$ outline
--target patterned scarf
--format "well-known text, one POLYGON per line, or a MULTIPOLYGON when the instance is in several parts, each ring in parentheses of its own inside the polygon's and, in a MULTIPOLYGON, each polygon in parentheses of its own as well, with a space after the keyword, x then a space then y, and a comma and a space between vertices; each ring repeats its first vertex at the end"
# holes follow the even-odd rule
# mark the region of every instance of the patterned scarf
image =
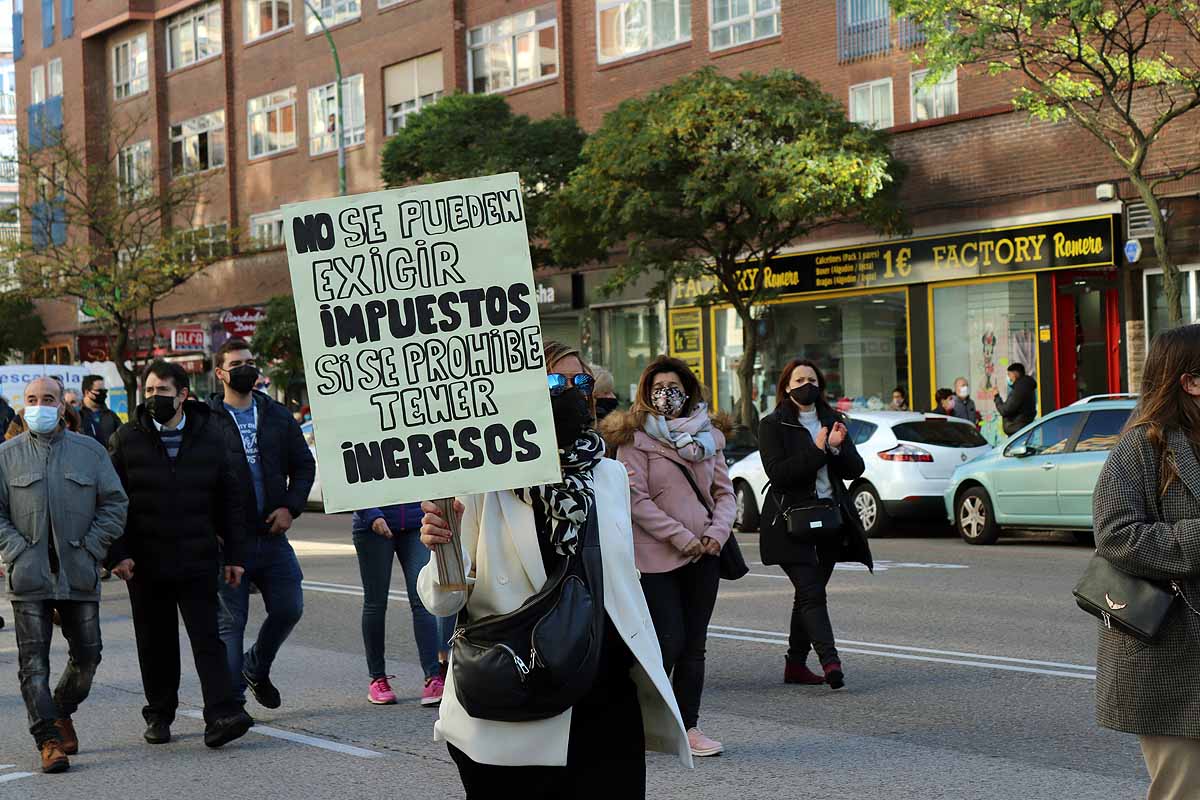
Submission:
POLYGON ((513 490, 519 499, 531 505, 538 518, 548 520, 550 527, 550 541, 559 555, 570 555, 575 553, 579 540, 579 530, 586 522, 595 500, 593 471, 605 454, 604 441, 596 431, 588 430, 567 450, 559 450, 564 481, 558 484, 549 484, 513 490))
POLYGON ((646 414, 644 428, 646 434, 675 449, 679 456, 688 461, 696 463, 701 462, 715 455, 717 451, 710 418, 705 404, 700 403, 689 417, 681 417, 669 420, 655 414, 646 414))

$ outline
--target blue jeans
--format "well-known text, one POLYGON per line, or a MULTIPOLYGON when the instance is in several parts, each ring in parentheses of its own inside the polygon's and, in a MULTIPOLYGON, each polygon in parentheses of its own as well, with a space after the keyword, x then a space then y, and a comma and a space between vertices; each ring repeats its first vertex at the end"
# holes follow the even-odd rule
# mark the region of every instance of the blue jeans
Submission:
POLYGON ((448 639, 453 633, 455 617, 437 618, 425 609, 417 593, 417 578, 422 568, 429 562, 430 552, 420 541, 419 532, 415 529, 396 531, 390 540, 368 530, 354 529, 353 540, 357 552, 364 595, 362 615, 362 631, 369 674, 372 680, 386 676, 385 659, 385 623, 393 565, 393 554, 404 572, 415 637, 422 668, 427 679, 440 674, 439 651, 448 651, 448 639))
POLYGON ((232 588, 222 581, 220 585, 219 630, 224 643, 236 694, 243 701, 246 687, 243 670, 256 680, 268 679, 273 663, 280 649, 303 615, 303 575, 294 551, 285 534, 257 536, 248 544, 244 576, 238 588, 232 588), (256 642, 248 651, 244 651, 244 635, 248 617, 251 582, 259 588, 268 615, 260 628, 256 642))
POLYGON ((26 707, 30 731, 39 747, 46 741, 60 739, 54 721, 71 717, 89 694, 97 667, 100 662, 102 649, 98 602, 40 601, 29 602, 14 600, 12 604, 18 652, 20 688, 26 707), (69 661, 52 696, 49 685, 50 669, 49 658, 53 628, 52 615, 57 608, 62 621, 62 632, 69 645, 69 661))

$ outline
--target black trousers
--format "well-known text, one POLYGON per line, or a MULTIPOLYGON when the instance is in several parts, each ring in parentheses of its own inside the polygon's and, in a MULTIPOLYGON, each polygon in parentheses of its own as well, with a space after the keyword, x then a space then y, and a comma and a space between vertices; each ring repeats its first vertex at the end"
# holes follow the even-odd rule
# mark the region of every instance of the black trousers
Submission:
POLYGON ((663 655, 665 669, 671 679, 685 728, 697 727, 705 676, 705 658, 708 627, 713 613, 720 582, 719 558, 705 555, 698 561, 665 573, 643 573, 641 581, 663 655))
POLYGON ((818 563, 797 563, 780 565, 794 585, 795 595, 791 619, 788 657, 793 660, 802 662, 807 659, 810 649, 815 650, 822 665, 840 661, 827 605, 826 587, 834 570, 834 559, 822 557, 818 563))
POLYGON ((209 723, 240 711, 242 705, 236 701, 224 646, 218 632, 218 599, 215 567, 206 576, 173 581, 157 581, 135 578, 128 585, 135 629, 139 663, 147 703, 142 712, 147 722, 158 720, 169 724, 174 720, 177 707, 181 672, 178 621, 181 614, 189 637, 196 668, 202 687, 205 721, 209 723))

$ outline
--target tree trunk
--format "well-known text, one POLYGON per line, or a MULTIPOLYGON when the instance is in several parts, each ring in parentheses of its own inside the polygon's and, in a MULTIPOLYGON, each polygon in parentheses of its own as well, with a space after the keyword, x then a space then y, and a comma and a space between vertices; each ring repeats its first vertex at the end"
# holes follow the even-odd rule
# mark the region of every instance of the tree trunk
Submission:
POLYGON ((127 351, 130 337, 127 323, 118 322, 116 326, 115 338, 113 352, 113 358, 127 394, 127 406, 131 419, 133 410, 137 403, 137 374, 126 366, 127 351))
POLYGON ((1154 248, 1156 259, 1163 272, 1163 285, 1170 325, 1174 327, 1183 324, 1182 302, 1183 280, 1179 269, 1170 256, 1167 238, 1167 224, 1161 212, 1161 207, 1150 184, 1139 176, 1131 175, 1131 181, 1149 210, 1154 227, 1154 248))
POLYGON ((737 408, 737 417, 739 424, 745 427, 753 441, 757 441, 757 427, 755 423, 756 412, 753 396, 755 365, 758 349, 758 333, 757 324, 753 317, 753 308, 747 305, 738 307, 737 312, 742 322, 744 347, 742 358, 737 371, 740 387, 740 398, 737 408))

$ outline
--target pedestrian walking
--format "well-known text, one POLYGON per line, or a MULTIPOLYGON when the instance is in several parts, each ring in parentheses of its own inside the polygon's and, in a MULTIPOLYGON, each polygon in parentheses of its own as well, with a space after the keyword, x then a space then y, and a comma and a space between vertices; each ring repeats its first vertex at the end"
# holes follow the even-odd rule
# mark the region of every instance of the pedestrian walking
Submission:
POLYGON ((99 565, 124 529, 128 500, 106 451, 92 439, 65 430, 61 385, 52 378, 37 378, 25 387, 25 421, 29 430, 0 445, 0 560, 4 561, 7 589, 13 608, 21 691, 28 715, 29 729, 40 752, 43 772, 58 773, 70 768, 69 757, 80 750, 73 716, 89 694, 101 654, 99 565), (69 649, 69 661, 52 695, 49 687, 52 616, 57 610, 69 649))
POLYGON ((1098 722, 1103 727, 1138 735, 1151 780, 1148 800, 1195 800, 1200 789, 1200 524, 1200 324, 1167 330, 1155 338, 1146 361, 1139 405, 1103 469, 1093 494, 1096 554, 1125 573, 1165 585, 1174 583, 1182 597, 1174 603, 1158 638, 1148 643, 1101 624, 1099 628, 1096 693, 1098 722))
POLYGON ((641 376, 631 412, 611 415, 602 431, 630 475, 633 538, 636 564, 659 642, 694 757, 716 756, 723 752, 723 744, 706 735, 698 726, 704 682, 707 634, 720 583, 719 555, 731 532, 736 513, 736 502, 723 452, 730 425, 722 419, 714 419, 702 399, 699 381, 683 361, 662 356, 648 365, 641 376))
MULTIPOLYGON (((457 695, 454 656, 435 734, 438 740, 447 742, 470 800, 496 797, 549 798, 645 798, 645 749, 676 753, 690 766, 690 750, 635 568, 627 473, 621 465, 603 457, 604 442, 592 428, 592 377, 575 350, 555 342, 545 343, 545 357, 564 483, 461 497, 461 540, 466 571, 476 576, 471 592, 441 590, 436 562, 432 560, 420 573, 419 590, 422 601, 435 615, 453 615, 465 609, 465 621, 514 612, 542 587, 564 557, 575 550, 591 519, 598 527, 603 567, 602 589, 605 617, 599 673, 588 693, 567 712, 547 719, 512 723, 470 717, 457 695)), ((426 503, 421 539, 429 548, 451 541, 448 525, 433 503, 426 503)))
POLYGON ((108 391, 103 376, 93 374, 84 377, 81 384, 81 390, 83 394, 83 402, 80 411, 82 432, 93 437, 101 444, 107 447, 112 436, 122 424, 120 417, 107 408, 108 391))
POLYGON ((177 364, 157 360, 148 366, 142 376, 145 401, 137 406, 132 420, 118 429, 112 440, 110 457, 129 496, 129 515, 125 533, 113 547, 108 559, 113 574, 127 582, 146 704, 143 710, 146 742, 156 745, 169 743, 178 704, 180 665, 178 618, 183 617, 203 693, 206 745, 216 749, 244 735, 254 723, 235 694, 217 624, 218 603, 216 575, 222 564, 217 535, 224 535, 224 582, 235 587, 241 582, 245 533, 242 487, 229 431, 205 404, 190 399, 187 373, 177 364))
POLYGON ((976 425, 980 422, 981 418, 974 401, 971 397, 970 385, 966 378, 960 377, 954 381, 954 390, 955 400, 952 415, 976 425))
POLYGON ((847 496, 844 482, 861 477, 865 465, 846 429, 845 418, 828 405, 825 378, 818 366, 809 360, 792 359, 779 376, 775 410, 761 421, 759 437, 761 459, 771 485, 763 504, 760 543, 763 564, 781 566, 795 588, 785 669, 785 683, 811 685, 828 684, 833 690, 844 688, 845 678, 827 606, 826 587, 838 562, 855 561, 874 569, 867 540, 847 496), (824 675, 814 674, 805 664, 810 650, 815 650, 824 675))
POLYGON ((245 580, 239 585, 220 586, 220 627, 237 695, 243 699, 247 686, 263 708, 278 709, 283 701, 269 675, 278 653, 303 614, 303 573, 286 533, 305 508, 317 468, 299 425, 285 407, 254 388, 261 372, 246 340, 230 338, 214 356, 215 373, 223 385, 223 393, 211 398, 210 406, 235 435, 235 451, 243 463, 242 507, 246 510, 248 538, 245 553, 245 580), (257 586, 268 614, 249 650, 244 649, 251 585, 257 586))
POLYGON ((72 389, 67 389, 64 393, 63 400, 65 405, 79 413, 82 407, 82 401, 78 392, 72 389))
POLYGON ((1008 398, 1002 398, 998 388, 993 388, 992 392, 998 412, 1003 419, 1003 430, 1006 436, 1011 436, 1034 420, 1037 415, 1037 382, 1027 374, 1023 364, 1014 362, 1007 367, 1008 398))
POLYGON ((453 617, 435 618, 421 602, 417 587, 418 572, 429 562, 429 552, 420 541, 421 510, 419 502, 360 510, 353 515, 352 532, 364 594, 362 610, 362 632, 370 681, 368 700, 374 705, 388 705, 398 702, 385 666, 385 624, 394 559, 399 562, 404 573, 415 638, 425 680, 421 701, 422 706, 437 706, 442 700, 446 675, 445 659, 454 625, 453 617))

